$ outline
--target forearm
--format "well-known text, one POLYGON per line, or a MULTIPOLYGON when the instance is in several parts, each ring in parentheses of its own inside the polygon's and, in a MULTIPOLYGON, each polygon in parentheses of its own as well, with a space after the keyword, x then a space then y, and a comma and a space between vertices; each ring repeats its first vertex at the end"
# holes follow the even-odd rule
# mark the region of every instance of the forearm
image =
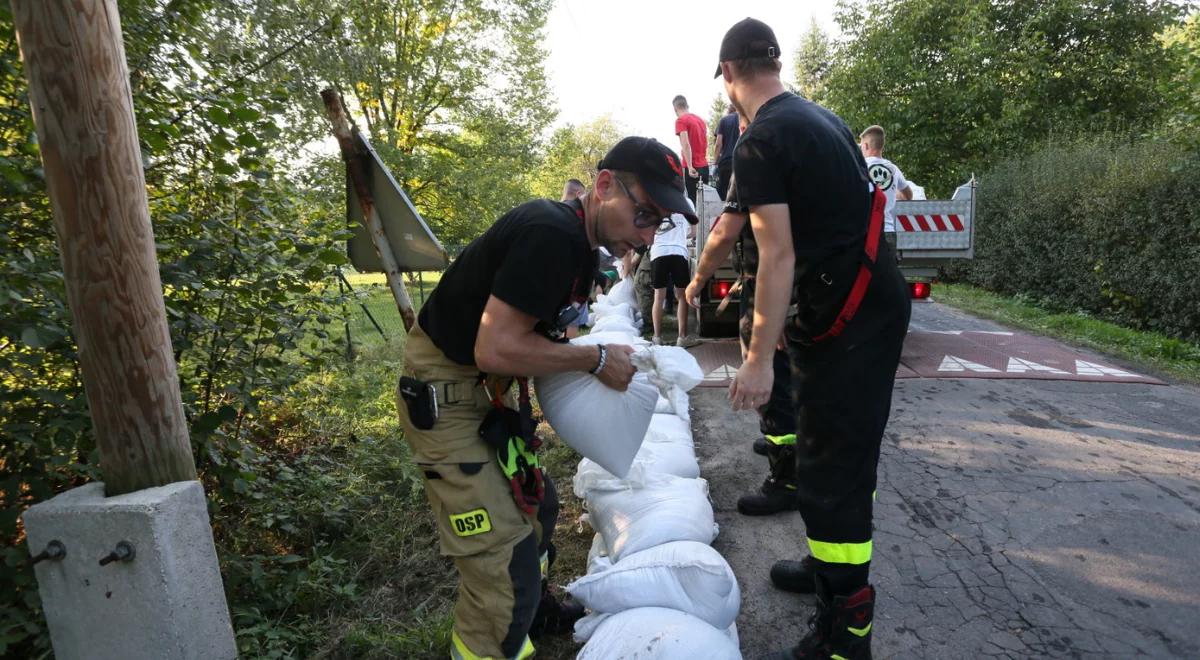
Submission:
POLYGON ((681 143, 681 155, 683 167, 692 167, 692 157, 690 145, 686 141, 681 143))
POLYGON ((596 367, 599 361, 599 349, 595 346, 581 346, 555 342, 531 330, 507 336, 501 341, 487 344, 488 348, 481 348, 480 341, 476 345, 476 363, 482 371, 490 374, 531 377, 573 371, 590 371, 596 367))
POLYGON ((794 252, 787 245, 785 249, 764 249, 760 243, 759 263, 756 276, 755 305, 752 336, 746 360, 751 361, 771 360, 783 329, 792 292, 794 260, 794 252))
POLYGON ((694 277, 698 281, 707 281, 730 255, 737 238, 736 232, 720 231, 732 220, 727 214, 717 223, 717 227, 709 234, 705 243, 704 249, 698 261, 694 277))

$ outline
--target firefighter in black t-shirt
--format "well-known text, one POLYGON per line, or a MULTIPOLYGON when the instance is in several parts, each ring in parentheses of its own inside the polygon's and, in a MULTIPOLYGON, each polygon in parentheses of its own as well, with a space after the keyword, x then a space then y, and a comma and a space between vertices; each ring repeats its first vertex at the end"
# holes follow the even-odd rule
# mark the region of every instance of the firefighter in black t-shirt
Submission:
MULTIPOLYGON (((774 374, 771 393, 766 404, 759 407, 761 438, 754 440, 754 451, 768 457, 769 474, 757 491, 740 497, 737 502, 738 511, 744 515, 767 515, 795 509, 797 488, 795 477, 795 413, 791 395, 790 364, 786 350, 775 350, 772 361, 774 374)), ((692 306, 699 309, 699 295, 717 268, 730 254, 737 243, 741 313, 739 321, 739 332, 743 354, 747 351, 752 339, 755 281, 758 259, 757 247, 749 224, 748 211, 738 200, 736 178, 732 176, 727 188, 723 213, 715 223, 705 242, 704 250, 697 261, 696 272, 684 295, 692 306)))
POLYGON ((796 647, 772 657, 860 660, 871 657, 870 643, 876 593, 869 583, 874 492, 881 440, 890 411, 893 384, 910 313, 907 286, 882 235, 886 197, 871 184, 861 152, 846 124, 828 110, 786 91, 779 78, 779 45, 772 30, 760 21, 746 18, 729 29, 722 41, 717 72, 733 105, 751 121, 734 152, 734 170, 740 202, 748 207, 759 250, 755 319, 752 343, 729 391, 735 409, 754 409, 768 401, 773 378, 772 355, 781 332, 786 338, 791 360, 795 406, 798 506, 805 523, 809 556, 799 561, 778 562, 771 570, 772 582, 785 589, 816 592, 818 604, 807 634, 796 647))
POLYGON ((545 200, 530 201, 505 214, 454 261, 424 305, 407 338, 405 372, 398 388, 399 417, 436 519, 442 553, 452 558, 460 578, 450 653, 452 658, 527 658, 534 652, 531 638, 542 632, 566 632, 583 612, 581 607, 548 597, 545 576, 553 557, 551 538, 559 510, 553 483, 540 468, 526 381, 528 377, 571 371, 589 371, 607 386, 624 391, 633 377, 629 345, 577 346, 563 342, 565 330, 592 288, 597 248, 604 247, 617 257, 651 242, 661 222, 675 212, 697 222, 684 196, 682 170, 676 154, 652 139, 627 137, 611 149, 600 163, 593 190, 567 203, 545 200), (510 389, 515 379, 519 396, 514 403, 510 389))

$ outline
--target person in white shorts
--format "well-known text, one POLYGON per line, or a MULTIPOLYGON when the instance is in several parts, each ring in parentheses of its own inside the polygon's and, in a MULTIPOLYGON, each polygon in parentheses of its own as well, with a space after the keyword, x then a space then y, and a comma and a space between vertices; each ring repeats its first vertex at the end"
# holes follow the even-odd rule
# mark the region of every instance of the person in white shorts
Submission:
POLYGON ((687 334, 688 307, 684 294, 690 279, 690 268, 687 255, 687 241, 691 226, 684 220, 682 215, 676 214, 660 228, 650 248, 652 279, 654 290, 654 302, 652 310, 653 344, 662 344, 661 331, 664 304, 668 286, 674 286, 677 303, 678 333, 677 346, 694 346, 698 342, 687 334))

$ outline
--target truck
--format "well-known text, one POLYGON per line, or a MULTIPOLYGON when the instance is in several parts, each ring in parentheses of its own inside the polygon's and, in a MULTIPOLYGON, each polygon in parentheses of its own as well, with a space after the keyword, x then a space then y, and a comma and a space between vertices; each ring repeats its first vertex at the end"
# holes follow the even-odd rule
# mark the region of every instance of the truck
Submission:
MULTIPOLYGON (((953 259, 971 259, 974 255, 975 183, 973 177, 967 183, 958 187, 949 200, 897 200, 894 206, 896 242, 901 270, 909 284, 912 299, 928 299, 939 269, 953 259)), ((706 339, 737 336, 738 312, 735 299, 722 311, 718 311, 721 302, 733 289, 738 278, 731 255, 717 270, 702 291, 698 316, 698 334, 706 339)), ((697 227, 692 263, 694 268, 716 220, 723 210, 723 204, 714 188, 702 184, 697 193, 699 223, 697 227)))

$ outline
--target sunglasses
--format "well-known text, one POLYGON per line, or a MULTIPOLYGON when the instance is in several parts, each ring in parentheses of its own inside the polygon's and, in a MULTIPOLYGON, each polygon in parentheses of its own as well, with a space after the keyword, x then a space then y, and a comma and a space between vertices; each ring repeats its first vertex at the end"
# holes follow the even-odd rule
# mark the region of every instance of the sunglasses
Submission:
POLYGON ((638 201, 631 193, 625 184, 617 177, 613 177, 620 186, 626 195, 634 205, 635 209, 634 225, 639 228, 643 228, 657 227, 659 232, 667 231, 671 229, 675 228, 675 222, 669 218, 662 218, 658 211, 645 206, 638 201))

